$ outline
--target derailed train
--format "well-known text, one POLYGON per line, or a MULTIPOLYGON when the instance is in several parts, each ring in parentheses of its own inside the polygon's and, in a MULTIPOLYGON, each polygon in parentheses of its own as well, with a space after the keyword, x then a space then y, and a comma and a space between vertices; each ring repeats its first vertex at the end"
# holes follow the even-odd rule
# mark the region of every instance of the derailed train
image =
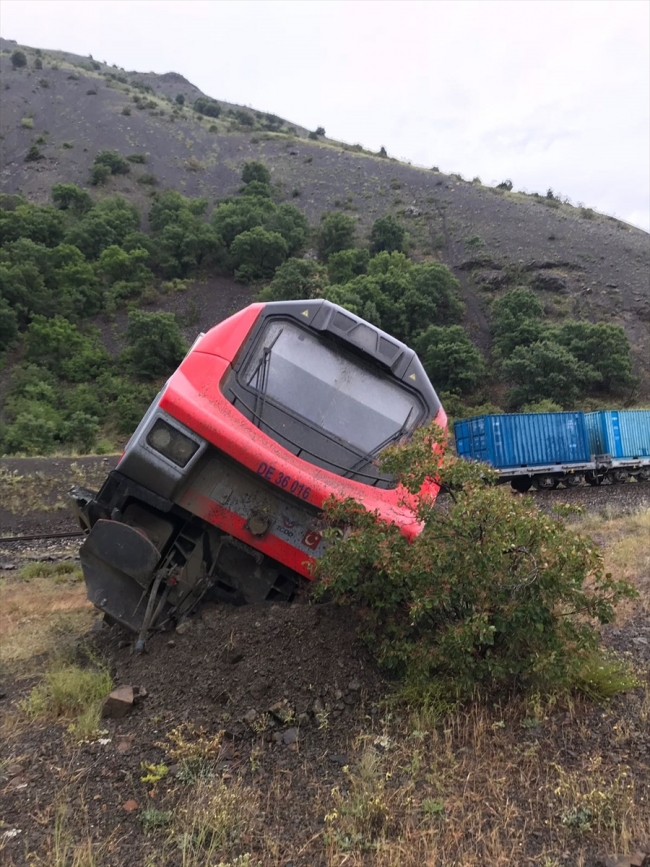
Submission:
MULTIPOLYGON (((179 621, 207 593, 233 603, 290 600, 301 580, 312 577, 312 566, 324 550, 320 514, 324 501, 331 496, 356 498, 413 537, 420 530, 392 479, 380 471, 375 458, 385 447, 408 436, 416 428, 433 420, 446 429, 446 414, 415 353, 399 341, 329 301, 311 300, 251 305, 200 336, 142 419, 120 460, 97 493, 75 487, 71 493, 78 519, 88 533, 79 553, 90 600, 110 618, 137 633, 141 649, 149 631, 179 621)), ((434 498, 438 486, 429 481, 425 493, 434 498)))

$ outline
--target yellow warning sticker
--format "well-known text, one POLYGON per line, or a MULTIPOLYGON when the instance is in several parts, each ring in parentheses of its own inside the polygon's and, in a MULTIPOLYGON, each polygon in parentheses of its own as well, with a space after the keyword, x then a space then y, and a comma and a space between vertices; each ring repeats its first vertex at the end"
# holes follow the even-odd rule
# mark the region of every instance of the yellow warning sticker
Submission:
POLYGON ((308 317, 309 315, 309 310, 304 310, 301 315, 308 317))
POLYGON ((416 380, 416 376, 415 374, 411 374, 408 378, 414 381, 416 380))

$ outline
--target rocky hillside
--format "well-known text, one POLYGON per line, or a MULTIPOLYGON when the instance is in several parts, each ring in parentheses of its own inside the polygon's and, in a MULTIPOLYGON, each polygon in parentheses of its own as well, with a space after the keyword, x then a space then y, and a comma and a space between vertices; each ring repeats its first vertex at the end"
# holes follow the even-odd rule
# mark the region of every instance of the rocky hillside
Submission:
POLYGON ((646 232, 612 218, 541 195, 527 195, 409 165, 331 140, 269 114, 218 101, 219 117, 199 116, 191 107, 197 98, 211 100, 175 71, 161 75, 129 72, 72 54, 27 48, 0 39, 0 72, 2 79, 2 193, 21 193, 34 202, 47 203, 52 184, 66 182, 87 186, 92 160, 101 149, 148 154, 146 165, 126 176, 114 176, 101 192, 125 194, 145 210, 152 187, 138 182, 139 174, 155 175, 157 189, 172 188, 190 196, 207 196, 210 202, 238 190, 242 164, 251 159, 263 161, 271 170, 275 195, 299 207, 314 225, 326 210, 345 210, 357 216, 363 234, 377 217, 390 213, 405 219, 417 257, 438 257, 460 278, 467 307, 466 327, 483 350, 489 349, 489 302, 502 289, 525 285, 535 288, 551 318, 568 316, 623 324, 634 347, 636 373, 642 377, 642 399, 650 392, 650 249, 646 232), (14 69, 9 56, 19 47, 26 53, 27 66, 14 69), (25 155, 36 142, 44 159, 25 163, 25 155))

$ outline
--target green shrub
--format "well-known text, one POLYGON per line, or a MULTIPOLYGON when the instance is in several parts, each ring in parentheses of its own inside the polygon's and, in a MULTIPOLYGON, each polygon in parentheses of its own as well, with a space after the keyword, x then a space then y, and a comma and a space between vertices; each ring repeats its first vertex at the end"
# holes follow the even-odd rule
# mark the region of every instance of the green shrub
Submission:
POLYGON ((430 326, 416 338, 414 346, 430 379, 436 389, 462 394, 471 392, 485 373, 485 366, 482 356, 461 326, 430 326))
POLYGON ((116 151, 109 150, 99 151, 94 160, 94 166, 107 166, 111 174, 128 174, 130 171, 129 163, 116 151))
POLYGON ((28 118, 22 118, 21 120, 21 124, 22 128, 27 129, 33 129, 34 124, 32 118, 26 117, 28 118))
POLYGON ((238 235, 234 240, 231 246, 231 252, 235 268, 235 276, 244 282, 271 277, 279 266, 286 260, 288 253, 288 245, 280 233, 267 231, 261 227, 256 227, 238 235))
POLYGON ((320 592, 326 592, 338 603, 359 606, 363 633, 384 668, 424 688, 433 681, 453 695, 469 695, 478 685, 490 688, 524 686, 557 690, 574 685, 599 639, 597 624, 612 622, 618 600, 636 595, 632 586, 605 573, 597 545, 498 486, 485 483, 496 478, 492 469, 453 458, 448 452, 440 462, 433 449, 441 449, 442 434, 433 427, 418 430, 409 444, 385 450, 382 467, 399 479, 413 496, 415 516, 423 531, 410 543, 394 524, 386 523, 357 503, 330 501, 326 506, 330 543, 318 567, 320 592), (419 492, 424 479, 436 477, 449 494, 446 508, 439 508, 419 492))
POLYGON ((14 50, 10 56, 10 58, 13 68, 16 69, 23 68, 27 66, 27 59, 26 55, 23 51, 19 50, 14 50))
POLYGON ((144 173, 137 178, 137 182, 140 184, 150 186, 156 186, 159 182, 157 177, 154 173, 148 172, 149 173, 144 173))
POLYGON ((408 248, 408 236, 406 231, 394 217, 389 214, 376 220, 373 225, 370 237, 370 248, 373 253, 378 253, 383 251, 392 252, 406 252, 408 248))
POLYGON ((109 167, 105 165, 95 165, 91 168, 90 183, 94 186, 100 186, 106 183, 111 176, 111 171, 109 167))
POLYGON ((144 153, 135 153, 133 154, 127 155, 126 160, 132 163, 137 164, 146 164, 148 156, 148 154, 144 153))
POLYGON ((126 337, 128 348, 123 354, 122 359, 134 374, 146 379, 150 379, 171 373, 182 360, 187 350, 186 345, 174 316, 169 313, 147 313, 143 311, 134 310, 129 315, 126 337))
MULTIPOLYGON (((209 117, 218 118, 220 115, 222 110, 220 105, 215 101, 205 97, 199 97, 194 101, 193 106, 194 110, 198 113, 209 117)), ((184 97, 179 94, 176 98, 176 102, 180 105, 184 105, 184 97), (180 96, 183 101, 178 101, 180 96)))
POLYGON ((323 265, 314 261, 305 259, 290 258, 277 269, 270 285, 261 291, 259 300, 272 301, 318 298, 322 297, 328 284, 327 273, 323 265))
POLYGON ((32 162, 39 161, 45 159, 44 155, 41 152, 36 144, 32 144, 29 149, 24 159, 25 162, 32 162))
POLYGON ((332 212, 322 216, 318 234, 318 243, 319 257, 326 262, 332 254, 355 246, 356 224, 355 218, 340 212, 332 212))
POLYGON ((93 202, 87 191, 73 184, 54 184, 51 190, 51 197, 56 207, 62 210, 70 210, 80 216, 90 210, 93 206, 93 202))
POLYGON ((264 164, 258 161, 249 161, 244 164, 241 177, 244 184, 249 184, 256 181, 269 186, 271 182, 271 177, 270 172, 264 164))

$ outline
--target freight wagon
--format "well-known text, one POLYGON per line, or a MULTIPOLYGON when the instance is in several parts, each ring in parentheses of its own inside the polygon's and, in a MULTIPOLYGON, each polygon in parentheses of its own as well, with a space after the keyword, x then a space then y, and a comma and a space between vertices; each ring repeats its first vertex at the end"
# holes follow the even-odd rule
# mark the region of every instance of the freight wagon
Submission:
POLYGON ((577 412, 486 415, 457 421, 454 425, 457 454, 463 458, 487 463, 498 471, 501 482, 510 482, 514 489, 524 493, 534 485, 539 489, 554 489, 560 484, 571 487, 581 484, 583 480, 592 485, 626 482, 631 477, 643 482, 650 480, 650 410, 616 410, 585 414, 577 412))

